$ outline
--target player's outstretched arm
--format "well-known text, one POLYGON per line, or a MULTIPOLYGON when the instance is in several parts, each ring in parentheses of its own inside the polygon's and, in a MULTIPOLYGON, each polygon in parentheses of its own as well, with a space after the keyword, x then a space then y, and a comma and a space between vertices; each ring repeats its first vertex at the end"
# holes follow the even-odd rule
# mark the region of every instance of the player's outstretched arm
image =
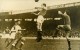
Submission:
POLYGON ((30 14, 38 15, 38 14, 33 12, 30 14))

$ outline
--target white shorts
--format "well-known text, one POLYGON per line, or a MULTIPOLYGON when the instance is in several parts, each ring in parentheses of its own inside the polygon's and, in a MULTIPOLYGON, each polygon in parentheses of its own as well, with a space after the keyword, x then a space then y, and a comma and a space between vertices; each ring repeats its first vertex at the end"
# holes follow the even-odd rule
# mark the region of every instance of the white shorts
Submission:
POLYGON ((11 33, 10 37, 11 39, 15 39, 15 37, 16 33, 14 32, 12 33, 11 33))
POLYGON ((37 19, 38 24, 39 23, 43 23, 44 21, 44 17, 41 15, 39 15, 37 19))

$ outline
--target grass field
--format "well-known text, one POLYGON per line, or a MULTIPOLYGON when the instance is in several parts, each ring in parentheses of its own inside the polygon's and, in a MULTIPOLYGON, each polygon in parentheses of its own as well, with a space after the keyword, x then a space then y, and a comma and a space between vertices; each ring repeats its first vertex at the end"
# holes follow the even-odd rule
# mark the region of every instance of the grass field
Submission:
MULTIPOLYGON (((54 38, 54 39, 51 37, 43 37, 43 41, 42 39, 41 42, 36 42, 36 37, 23 37, 24 40, 25 38, 25 43, 23 47, 23 50, 68 50, 68 44, 66 38, 54 38)), ((80 38, 69 38, 70 40, 71 46, 71 50, 80 50, 80 38)), ((7 49, 6 46, 5 39, 7 38, 1 38, 0 41, 0 50, 10 50, 11 44, 7 49)), ((18 49, 14 49, 12 50, 16 50, 18 49)), ((17 45, 17 47, 18 47, 18 46, 17 45)))

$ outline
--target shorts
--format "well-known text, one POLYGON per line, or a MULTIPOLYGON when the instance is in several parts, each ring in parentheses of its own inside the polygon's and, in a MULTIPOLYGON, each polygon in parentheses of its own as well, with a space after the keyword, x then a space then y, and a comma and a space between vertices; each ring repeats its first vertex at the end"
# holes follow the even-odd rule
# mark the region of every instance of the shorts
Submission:
POLYGON ((69 25, 58 25, 58 28, 61 28, 65 30, 66 31, 70 31, 71 30, 71 26, 69 25))
POLYGON ((44 21, 44 17, 41 15, 39 15, 37 19, 37 23, 43 23, 44 21))
POLYGON ((16 33, 14 32, 12 33, 11 33, 10 37, 11 39, 15 39, 15 37, 16 33))

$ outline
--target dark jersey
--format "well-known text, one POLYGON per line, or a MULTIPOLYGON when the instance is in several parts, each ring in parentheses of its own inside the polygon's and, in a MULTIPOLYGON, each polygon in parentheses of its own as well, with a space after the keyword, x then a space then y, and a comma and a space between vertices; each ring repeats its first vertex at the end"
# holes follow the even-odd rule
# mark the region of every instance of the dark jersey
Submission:
POLYGON ((67 25, 71 25, 71 23, 70 16, 66 15, 60 15, 62 16, 64 20, 64 24, 67 25))
POLYGON ((43 8, 42 9, 39 13, 39 15, 45 16, 44 15, 46 14, 47 10, 43 8))

